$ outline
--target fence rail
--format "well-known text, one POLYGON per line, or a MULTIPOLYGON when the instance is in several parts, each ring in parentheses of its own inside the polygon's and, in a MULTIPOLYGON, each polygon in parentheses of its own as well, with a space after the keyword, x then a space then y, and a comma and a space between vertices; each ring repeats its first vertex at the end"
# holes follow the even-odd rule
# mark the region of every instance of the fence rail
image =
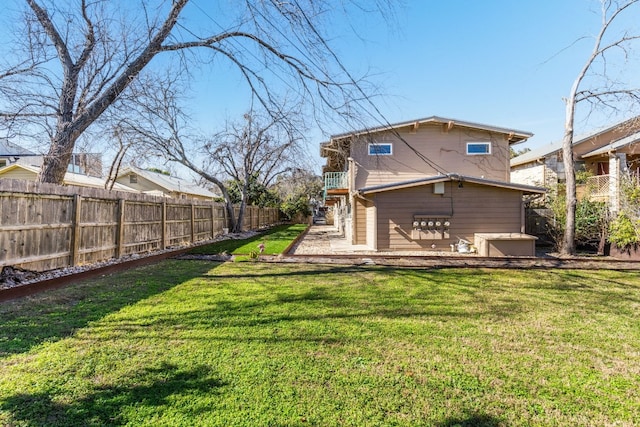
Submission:
MULTIPOLYGON (((0 267, 9 265, 36 271, 41 271, 100 262, 110 259, 186 245, 200 241, 211 239, 223 233, 229 224, 224 204, 206 201, 169 199, 134 193, 117 192, 77 187, 66 187, 18 180, 0 179, 0 267)), ((264 228, 279 222, 279 210, 275 208, 261 208, 250 206, 246 208, 243 230, 264 228)))

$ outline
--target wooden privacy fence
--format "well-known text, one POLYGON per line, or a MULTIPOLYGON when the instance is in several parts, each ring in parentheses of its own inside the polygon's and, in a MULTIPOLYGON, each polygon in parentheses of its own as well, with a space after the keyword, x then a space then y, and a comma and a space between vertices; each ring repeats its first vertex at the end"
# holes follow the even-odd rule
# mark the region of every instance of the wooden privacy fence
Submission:
MULTIPOLYGON (((41 271, 100 262, 110 259, 186 245, 200 241, 211 239, 223 233, 229 225, 224 204, 198 200, 183 200, 157 197, 136 193, 116 192, 90 188, 68 187, 17 180, 0 179, 0 267, 9 265, 36 271, 41 271)), ((276 224, 279 220, 279 210, 275 208, 261 208, 250 206, 245 211, 243 230, 257 229, 276 224)))

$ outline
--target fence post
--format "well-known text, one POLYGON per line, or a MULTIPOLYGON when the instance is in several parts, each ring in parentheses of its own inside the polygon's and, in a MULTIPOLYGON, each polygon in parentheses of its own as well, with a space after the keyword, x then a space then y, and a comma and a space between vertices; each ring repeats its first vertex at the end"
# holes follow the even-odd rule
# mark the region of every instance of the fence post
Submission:
POLYGON ((72 226, 71 251, 71 266, 78 266, 80 258, 79 252, 80 248, 80 241, 81 237, 80 228, 81 210, 82 198, 79 194, 75 194, 73 199, 74 211, 73 221, 72 226))
POLYGON ((162 200, 161 211, 161 249, 166 249, 167 233, 166 229, 167 225, 167 207, 166 200, 162 200))
POLYGON ((195 206, 192 202, 191 205, 191 227, 190 242, 191 244, 195 243, 195 206))
POLYGON ((123 256, 124 248, 124 231, 125 209, 125 199, 118 199, 118 214, 117 231, 116 240, 117 238, 116 247, 116 258, 119 258, 123 256))
POLYGON ((211 212, 211 239, 215 238, 214 237, 214 233, 215 221, 214 217, 215 209, 214 203, 212 202, 210 210, 211 212))

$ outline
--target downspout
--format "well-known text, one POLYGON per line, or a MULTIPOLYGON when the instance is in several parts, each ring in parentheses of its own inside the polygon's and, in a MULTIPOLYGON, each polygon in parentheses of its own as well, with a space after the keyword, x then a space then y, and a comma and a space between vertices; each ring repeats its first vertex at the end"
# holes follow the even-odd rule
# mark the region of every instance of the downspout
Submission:
POLYGON ((350 233, 351 235, 350 244, 354 244, 356 237, 356 225, 357 215, 355 207, 355 196, 356 192, 355 187, 356 167, 357 168, 355 160, 351 157, 347 157, 348 171, 348 178, 349 198, 348 202, 350 207, 351 216, 350 233))
POLYGON ((520 233, 525 235, 526 231, 526 215, 525 204, 524 195, 522 192, 520 196, 521 204, 521 226, 520 233))

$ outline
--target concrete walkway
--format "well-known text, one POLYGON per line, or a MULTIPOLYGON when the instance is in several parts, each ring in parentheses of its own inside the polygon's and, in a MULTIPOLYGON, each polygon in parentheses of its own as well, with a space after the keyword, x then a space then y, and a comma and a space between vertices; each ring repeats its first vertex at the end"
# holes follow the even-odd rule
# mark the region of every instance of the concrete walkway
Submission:
POLYGON ((335 226, 331 225, 313 225, 309 229, 304 237, 295 245, 289 253, 291 255, 366 255, 389 256, 448 256, 455 255, 469 257, 475 257, 475 254, 465 254, 437 251, 379 251, 371 250, 367 245, 353 245, 348 242, 335 226))
POLYGON ((462 254, 455 252, 419 251, 390 252, 374 251, 363 245, 350 245, 333 225, 312 225, 307 232, 292 248, 287 254, 274 257, 260 257, 265 262, 296 262, 358 265, 375 265, 418 268, 435 268, 458 267, 491 268, 512 268, 529 269, 533 268, 588 269, 640 270, 640 263, 607 257, 581 257, 563 258, 546 255, 537 257, 482 257, 475 254, 462 254))
POLYGON ((377 253, 372 251, 365 245, 350 245, 347 241, 338 231, 337 227, 330 225, 312 225, 305 235, 292 249, 288 254, 299 255, 320 255, 349 254, 358 253, 362 254, 371 253, 377 253))

